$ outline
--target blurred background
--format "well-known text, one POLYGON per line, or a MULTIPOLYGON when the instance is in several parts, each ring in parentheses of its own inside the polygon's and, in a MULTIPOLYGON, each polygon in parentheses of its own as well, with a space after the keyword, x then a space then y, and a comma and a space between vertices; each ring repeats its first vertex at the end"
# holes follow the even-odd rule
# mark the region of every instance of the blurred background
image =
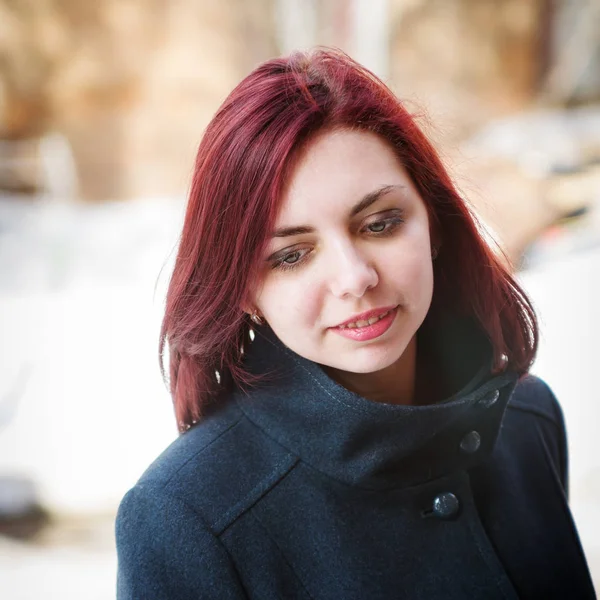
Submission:
POLYGON ((514 264, 541 317, 542 341, 533 372, 548 381, 563 405, 569 434, 571 505, 597 586, 600 582, 600 397, 596 376, 600 317, 600 0, 95 0, 0 0, 0 579, 3 599, 68 598, 110 599, 115 597, 114 515, 120 498, 147 466, 177 434, 170 399, 158 372, 157 343, 166 284, 181 222, 195 151, 204 127, 231 88, 259 62, 291 50, 321 44, 340 47, 381 76, 420 118, 422 125, 440 149, 461 190, 514 264))

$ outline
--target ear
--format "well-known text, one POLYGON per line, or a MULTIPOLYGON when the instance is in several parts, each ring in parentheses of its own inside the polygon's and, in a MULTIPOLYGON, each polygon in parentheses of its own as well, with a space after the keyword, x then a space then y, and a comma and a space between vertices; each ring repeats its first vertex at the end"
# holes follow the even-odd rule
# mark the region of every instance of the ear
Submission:
POLYGON ((258 306, 258 302, 261 290, 254 284, 250 284, 245 292, 242 297, 238 305, 241 310, 248 315, 252 315, 256 310, 260 310, 258 306))

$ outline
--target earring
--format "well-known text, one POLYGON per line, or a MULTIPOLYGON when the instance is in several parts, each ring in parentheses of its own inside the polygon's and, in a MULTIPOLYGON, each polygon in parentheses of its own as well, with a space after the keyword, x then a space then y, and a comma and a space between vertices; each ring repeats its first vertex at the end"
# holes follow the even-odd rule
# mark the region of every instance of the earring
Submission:
POLYGON ((256 308, 250 316, 251 320, 256 324, 261 326, 264 322, 264 321, 258 314, 256 308))
POLYGON ((433 246, 431 252, 432 260, 434 260, 437 258, 438 254, 438 248, 435 246, 433 246))

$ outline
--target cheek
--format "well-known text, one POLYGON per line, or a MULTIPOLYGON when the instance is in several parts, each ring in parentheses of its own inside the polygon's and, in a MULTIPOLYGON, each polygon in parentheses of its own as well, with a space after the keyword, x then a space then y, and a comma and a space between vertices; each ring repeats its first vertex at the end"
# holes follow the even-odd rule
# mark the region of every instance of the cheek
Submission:
POLYGON ((321 295, 317 285, 308 283, 293 274, 286 274, 282 277, 276 277, 277 281, 273 281, 264 286, 257 304, 274 331, 294 329, 299 332, 302 327, 311 327, 318 321, 321 311, 321 295))
POLYGON ((411 248, 411 252, 405 249, 387 262, 386 269, 390 284, 401 291, 407 303, 415 309, 423 303, 429 303, 433 292, 433 268, 428 244, 411 248))

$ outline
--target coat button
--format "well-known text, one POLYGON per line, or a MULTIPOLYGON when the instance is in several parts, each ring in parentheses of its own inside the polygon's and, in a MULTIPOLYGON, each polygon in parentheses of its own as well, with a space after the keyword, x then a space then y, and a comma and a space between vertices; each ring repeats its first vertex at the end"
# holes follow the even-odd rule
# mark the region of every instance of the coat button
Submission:
POLYGON ((498 390, 493 390, 487 394, 479 400, 479 404, 485 408, 488 408, 494 405, 497 401, 499 399, 500 393, 498 390))
POLYGON ((479 448, 481 444, 481 438, 480 434, 476 431, 471 431, 464 436, 460 443, 460 447, 461 451, 467 454, 472 454, 476 452, 479 448))
POLYGON ((449 519, 457 515, 460 505, 458 498, 452 493, 448 492, 444 492, 435 497, 433 501, 433 514, 439 518, 444 519, 449 519))

